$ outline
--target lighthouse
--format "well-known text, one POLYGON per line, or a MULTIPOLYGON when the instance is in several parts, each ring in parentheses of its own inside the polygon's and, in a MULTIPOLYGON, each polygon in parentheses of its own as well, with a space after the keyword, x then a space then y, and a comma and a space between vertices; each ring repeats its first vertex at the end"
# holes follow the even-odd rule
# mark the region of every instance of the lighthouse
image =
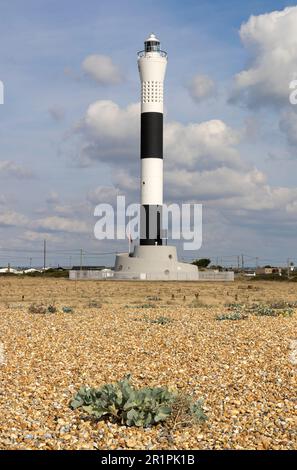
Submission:
POLYGON ((141 166, 141 179, 140 184, 141 200, 140 235, 140 245, 162 245, 162 216, 163 194, 163 97, 164 81, 167 63, 167 53, 160 50, 160 40, 152 33, 144 43, 144 50, 138 53, 138 66, 141 84, 141 144, 140 148, 141 166))
POLYGON ((163 244, 162 235, 163 178, 163 112, 164 82, 167 64, 167 53, 161 50, 159 39, 152 33, 144 43, 144 49, 138 53, 137 61, 141 84, 141 97, 140 174, 140 231, 139 244, 136 244, 132 253, 120 253, 116 255, 114 274, 115 279, 166 280, 198 280, 198 270, 196 266, 179 262, 177 258, 176 247, 163 244))

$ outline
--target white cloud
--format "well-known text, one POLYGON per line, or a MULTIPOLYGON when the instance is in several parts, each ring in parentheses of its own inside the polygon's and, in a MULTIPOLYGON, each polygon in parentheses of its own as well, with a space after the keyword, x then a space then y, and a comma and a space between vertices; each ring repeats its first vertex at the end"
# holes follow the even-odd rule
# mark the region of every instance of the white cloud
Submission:
MULTIPOLYGON (((292 208, 297 200, 297 190, 283 187, 272 187, 267 181, 264 173, 246 163, 240 155, 238 146, 246 136, 246 129, 237 130, 230 127, 223 120, 211 120, 207 122, 183 124, 176 122, 170 122, 165 125, 164 136, 165 194, 170 200, 203 202, 208 208, 212 207, 231 220, 238 222, 244 218, 250 222, 260 223, 266 218, 265 223, 275 223, 277 216, 292 223, 292 208)), ((124 109, 110 101, 98 101, 89 107, 79 129, 82 135, 85 157, 89 159, 89 163, 97 161, 109 164, 112 168, 113 182, 120 192, 136 202, 139 196, 139 105, 133 104, 124 109)), ((99 199, 104 190, 100 188, 98 192, 99 199)), ((95 194, 89 195, 89 199, 95 200, 95 194)), ((110 197, 114 196, 112 190, 110 197)))
POLYGON ((113 63, 111 57, 99 54, 93 54, 95 55, 90 55, 83 61, 82 66, 85 73, 98 83, 102 85, 107 85, 120 83, 123 79, 122 75, 118 67, 113 63))
POLYGON ((207 75, 198 74, 193 77, 188 86, 188 90, 191 96, 195 101, 199 103, 204 100, 214 95, 216 90, 215 89, 215 84, 213 80, 207 75))
MULTIPOLYGON (((79 126, 79 130, 83 135, 84 142, 80 154, 80 158, 89 163, 96 160, 118 165, 122 170, 130 161, 135 167, 139 155, 140 111, 139 104, 132 104, 122 109, 115 103, 111 101, 97 101, 89 106, 85 116, 79 126)), ((241 167, 242 163, 235 147, 241 139, 241 133, 229 127, 222 120, 212 120, 201 123, 192 123, 185 125, 178 122, 169 122, 164 129, 164 153, 170 157, 166 159, 167 165, 173 166, 192 167, 198 165, 200 169, 214 167, 221 165, 241 167)))
POLYGON ((60 240, 58 237, 50 233, 42 232, 36 232, 28 230, 24 232, 21 237, 23 240, 31 242, 37 241, 41 241, 45 239, 48 241, 55 242, 59 242, 60 240))
POLYGON ((134 194, 140 190, 140 185, 138 169, 139 169, 137 162, 135 167, 135 164, 133 173, 129 168, 125 167, 119 168, 113 171, 113 181, 115 185, 119 188, 121 193, 126 195, 129 194, 134 194))
POLYGON ((176 122, 169 122, 165 127, 164 137, 165 155, 168 156, 166 162, 168 166, 175 166, 185 168, 212 169, 220 166, 235 167, 242 167, 244 163, 240 160, 238 152, 235 147, 240 141, 241 136, 239 132, 229 127, 222 120, 212 120, 200 123, 191 123, 186 125, 176 122))
POLYGON ((87 196, 87 200, 91 203, 93 204, 106 203, 112 203, 120 193, 118 189, 112 186, 98 186, 98 187, 88 192, 87 196))
POLYGON ((0 163, 0 175, 1 173, 7 176, 11 176, 20 179, 30 178, 34 177, 32 171, 22 166, 17 164, 11 160, 1 160, 0 163))
POLYGON ((124 165, 123 160, 134 159, 137 152, 140 126, 139 123, 140 104, 131 104, 125 108, 120 108, 114 101, 103 100, 97 101, 89 106, 83 119, 79 124, 76 130, 83 135, 84 144, 80 151, 79 160, 82 165, 88 165, 95 160, 105 161, 111 164, 113 160, 118 160, 124 165))
POLYGON ((289 102, 289 83, 296 77, 297 71, 297 37, 296 33, 297 15, 297 6, 288 7, 281 11, 275 11, 257 16, 251 16, 248 21, 241 26, 240 31, 240 36, 243 44, 250 56, 247 68, 236 75, 231 100, 236 101, 242 101, 252 108, 258 107, 262 105, 287 105, 289 102))
POLYGON ((14 211, 10 210, 4 212, 0 212, 0 226, 14 227, 21 226, 25 226, 29 222, 28 218, 24 215, 14 211))
POLYGON ((50 232, 59 232, 80 233, 90 233, 91 229, 85 221, 81 220, 76 220, 76 219, 57 216, 50 216, 38 220, 33 222, 32 226, 37 230, 47 230, 50 232))

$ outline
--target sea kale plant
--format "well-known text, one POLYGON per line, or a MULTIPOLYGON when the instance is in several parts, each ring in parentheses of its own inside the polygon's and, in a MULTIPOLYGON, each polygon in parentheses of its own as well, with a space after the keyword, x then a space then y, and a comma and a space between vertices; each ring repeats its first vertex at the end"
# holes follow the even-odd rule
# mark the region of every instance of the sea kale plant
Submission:
POLYGON ((235 311, 234 313, 230 313, 218 315, 216 316, 216 320, 222 321, 225 320, 230 320, 234 321, 247 319, 248 317, 248 316, 239 311, 235 311))
POLYGON ((231 319, 235 320, 243 318, 246 318, 248 314, 250 314, 259 317, 263 316, 272 317, 292 317, 297 304, 294 302, 279 301, 277 302, 271 302, 266 304, 262 303, 255 303, 248 305, 236 303, 230 303, 225 305, 229 311, 234 312, 228 315, 228 313, 217 318, 218 320, 231 319))
MULTIPOLYGON (((105 417, 127 426, 147 427, 164 421, 170 417, 172 412, 173 406, 178 396, 166 388, 159 387, 136 389, 131 385, 130 376, 126 376, 123 380, 110 384, 106 384, 99 388, 92 388, 82 387, 74 397, 70 404, 71 409, 81 408, 85 412, 98 420, 105 417)), ((194 414, 204 418, 201 401, 197 401, 191 405, 194 414)))

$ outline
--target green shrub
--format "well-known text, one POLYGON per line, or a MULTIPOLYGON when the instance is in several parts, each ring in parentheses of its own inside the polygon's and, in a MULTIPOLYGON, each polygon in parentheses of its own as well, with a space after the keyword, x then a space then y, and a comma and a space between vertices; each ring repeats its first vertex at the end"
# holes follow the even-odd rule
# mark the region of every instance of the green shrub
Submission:
MULTIPOLYGON (((135 389, 130 382, 130 375, 122 380, 112 384, 107 384, 97 389, 93 388, 82 387, 70 403, 70 407, 75 410, 79 408, 96 419, 109 418, 118 423, 129 426, 146 427, 157 424, 166 420, 171 416, 174 410, 174 405, 177 401, 178 395, 162 387, 147 387, 140 389, 135 389)), ((202 421, 206 419, 202 407, 202 402, 198 401, 194 403, 189 400, 188 405, 189 411, 195 419, 202 421)))
POLYGON ((289 301, 287 302, 282 300, 282 301, 275 302, 270 304, 272 308, 277 309, 295 308, 297 307, 297 302, 295 301, 289 301))
POLYGON ((49 305, 47 310, 48 310, 49 313, 56 313, 57 311, 56 307, 53 305, 49 305))
POLYGON ((240 310, 244 308, 246 306, 243 304, 234 302, 232 303, 226 303, 225 306, 226 307, 230 310, 240 310))
POLYGON ((267 305, 255 304, 250 307, 250 312, 256 316, 266 316, 277 317, 279 316, 290 317, 293 315, 294 311, 293 309, 287 306, 282 303, 278 303, 274 304, 269 304, 267 305))
POLYGON ((243 320, 249 317, 241 312, 235 312, 233 313, 228 314, 224 314, 216 316, 216 320, 222 321, 225 320, 230 320, 234 321, 239 320, 243 320))
POLYGON ((253 314, 256 316, 274 316, 274 317, 278 316, 278 314, 275 309, 265 305, 259 305, 253 310, 253 314))
POLYGON ((164 325, 169 323, 172 322, 172 319, 169 318, 164 316, 160 316, 155 319, 148 320, 151 321, 149 322, 155 324, 164 325))
POLYGON ((137 390, 131 386, 129 376, 122 380, 113 384, 107 384, 97 389, 82 387, 69 405, 74 409, 81 407, 86 413, 91 415, 98 419, 104 416, 109 416, 123 424, 130 426, 146 427, 164 420, 171 414, 171 405, 174 400, 174 395, 165 388, 145 388, 137 390))
POLYGON ((63 313, 73 313, 73 309, 72 307, 64 306, 62 309, 63 313))
MULTIPOLYGON (((262 304, 256 303, 250 305, 246 305, 238 303, 232 303, 224 304, 227 308, 235 313, 235 317, 239 315, 244 315, 244 312, 250 313, 256 316, 265 316, 278 317, 278 316, 291 317, 292 316, 297 305, 296 301, 294 302, 279 301, 266 304, 262 304)), ((216 318, 219 319, 239 319, 241 318, 216 318)))

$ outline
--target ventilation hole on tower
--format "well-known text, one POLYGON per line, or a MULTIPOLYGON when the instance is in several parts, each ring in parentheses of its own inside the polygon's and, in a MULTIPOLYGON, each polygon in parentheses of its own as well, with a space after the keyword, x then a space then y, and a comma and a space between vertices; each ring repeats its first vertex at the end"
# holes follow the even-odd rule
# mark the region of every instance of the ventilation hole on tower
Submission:
POLYGON ((167 269, 164 271, 165 275, 169 275, 170 271, 167 269))
POLYGON ((169 256, 169 259, 172 259, 172 254, 169 254, 168 258, 169 256))

